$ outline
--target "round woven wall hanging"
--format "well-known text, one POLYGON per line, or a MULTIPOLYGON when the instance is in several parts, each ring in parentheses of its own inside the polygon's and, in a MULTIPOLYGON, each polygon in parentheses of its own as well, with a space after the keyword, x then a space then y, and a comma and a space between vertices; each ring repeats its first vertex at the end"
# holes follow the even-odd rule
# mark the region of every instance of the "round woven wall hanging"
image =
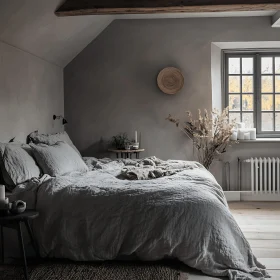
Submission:
POLYGON ((184 84, 184 78, 180 70, 176 68, 172 67, 167 67, 160 72, 157 78, 157 82, 159 87, 161 91, 167 94, 174 94, 178 92, 183 88, 184 84))

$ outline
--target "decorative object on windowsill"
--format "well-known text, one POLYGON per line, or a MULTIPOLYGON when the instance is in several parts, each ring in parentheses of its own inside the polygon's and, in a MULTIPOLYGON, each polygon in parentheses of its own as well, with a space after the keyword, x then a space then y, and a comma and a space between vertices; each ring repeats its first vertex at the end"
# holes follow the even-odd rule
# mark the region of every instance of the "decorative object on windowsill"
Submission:
POLYGON ((245 128, 245 123, 237 123, 236 125, 236 129, 233 129, 233 131, 232 135, 231 140, 235 140, 235 132, 237 132, 237 140, 248 140, 248 141, 252 140, 256 140, 256 128, 245 128))
POLYGON ((235 127, 238 129, 244 129, 245 127, 245 123, 241 122, 237 122, 235 127))
POLYGON ((62 119, 62 124, 64 125, 68 123, 66 119, 61 115, 57 116, 58 115, 53 115, 53 120, 57 120, 58 118, 58 120, 62 119))
POLYGON ((229 120, 228 113, 229 109, 227 108, 221 113, 214 109, 210 115, 206 109, 202 115, 201 110, 198 110, 198 114, 199 116, 198 120, 194 120, 192 116, 191 112, 187 112, 188 121, 182 124, 179 119, 175 119, 170 114, 167 118, 167 120, 175 124, 187 137, 193 141, 194 152, 195 150, 197 155, 197 160, 207 169, 209 169, 214 159, 219 158, 222 154, 226 153, 228 147, 232 144, 239 143, 236 141, 231 141, 232 131, 236 124, 235 121, 231 122, 229 120))
POLYGON ((233 141, 237 141, 238 139, 238 132, 235 128, 234 130, 233 128, 231 138, 229 138, 233 141))
POLYGON ((131 142, 128 137, 126 133, 121 133, 117 135, 112 137, 111 143, 114 148, 118 150, 126 150, 130 149, 131 142))
POLYGON ((157 80, 158 86, 162 92, 166 93, 167 94, 175 94, 181 90, 183 88, 184 84, 184 78, 180 70, 176 68, 172 67, 168 67, 164 69, 158 74, 157 80))

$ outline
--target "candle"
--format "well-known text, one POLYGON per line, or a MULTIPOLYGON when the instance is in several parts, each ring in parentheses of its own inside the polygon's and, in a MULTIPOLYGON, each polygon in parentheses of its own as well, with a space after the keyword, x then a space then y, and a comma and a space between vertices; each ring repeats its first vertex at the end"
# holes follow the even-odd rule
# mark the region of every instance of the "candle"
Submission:
POLYGON ((236 128, 240 129, 244 129, 245 127, 245 123, 241 122, 237 122, 239 123, 236 123, 236 128))
POLYGON ((245 132, 244 135, 244 140, 250 140, 250 132, 245 132))
POLYGON ((249 130, 250 134, 250 140, 256 140, 256 128, 253 128, 249 130))
POLYGON ((245 133, 244 129, 238 129, 238 139, 240 140, 244 140, 244 133, 245 133))
POLYGON ((237 131, 236 130, 232 130, 232 134, 230 139, 233 141, 237 141, 237 131))
POLYGON ((137 143, 137 131, 135 131, 135 143, 137 143))
POLYGON ((4 185, 0 185, 0 202, 2 202, 2 204, 5 200, 5 186, 4 185))

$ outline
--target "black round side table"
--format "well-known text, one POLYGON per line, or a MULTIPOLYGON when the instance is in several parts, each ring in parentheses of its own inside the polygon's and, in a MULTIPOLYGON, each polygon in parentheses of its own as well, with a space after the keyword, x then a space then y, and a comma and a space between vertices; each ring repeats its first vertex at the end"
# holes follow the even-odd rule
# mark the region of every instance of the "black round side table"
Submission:
POLYGON ((5 259, 4 250, 4 239, 3 228, 6 227, 10 228, 14 228, 17 230, 20 250, 23 261, 24 267, 24 275, 26 280, 30 279, 28 277, 27 264, 25 251, 23 238, 22 231, 22 223, 24 223, 26 227, 32 243, 34 249, 36 253, 37 257, 40 257, 38 247, 36 242, 34 238, 33 232, 30 225, 29 221, 34 219, 38 217, 39 216, 39 212, 30 210, 26 210, 25 212, 21 214, 13 215, 9 214, 4 216, 0 216, 1 235, 2 261, 4 264, 4 257, 5 259))

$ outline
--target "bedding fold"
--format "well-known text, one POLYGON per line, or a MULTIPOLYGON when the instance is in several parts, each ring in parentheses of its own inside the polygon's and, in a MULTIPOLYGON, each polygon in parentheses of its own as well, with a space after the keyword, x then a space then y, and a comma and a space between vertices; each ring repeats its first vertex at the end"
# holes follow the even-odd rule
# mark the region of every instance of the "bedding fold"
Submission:
MULTIPOLYGON (((263 265, 259 263, 253 254, 249 244, 229 210, 223 191, 213 176, 200 163, 183 161, 162 161, 155 158, 134 161, 126 160, 101 160, 86 158, 85 161, 92 171, 83 174, 75 173, 54 178, 47 177, 31 188, 36 196, 36 207, 40 214, 40 218, 36 219, 34 225, 34 232, 39 244, 42 257, 66 258, 78 261, 89 261, 112 260, 120 256, 136 255, 139 259, 152 261, 169 257, 178 259, 187 265, 212 276, 226 276, 231 280, 262 279, 269 277, 263 265), (171 176, 166 175, 156 179, 149 179, 146 174, 143 181, 136 173, 137 180, 121 180, 117 178, 126 170, 157 168, 159 165, 164 170, 178 170, 171 176)), ((28 184, 17 188, 14 193, 17 198, 24 197, 28 191, 28 184)))

